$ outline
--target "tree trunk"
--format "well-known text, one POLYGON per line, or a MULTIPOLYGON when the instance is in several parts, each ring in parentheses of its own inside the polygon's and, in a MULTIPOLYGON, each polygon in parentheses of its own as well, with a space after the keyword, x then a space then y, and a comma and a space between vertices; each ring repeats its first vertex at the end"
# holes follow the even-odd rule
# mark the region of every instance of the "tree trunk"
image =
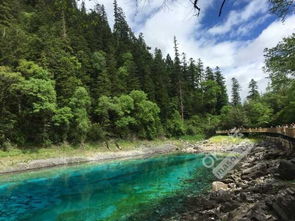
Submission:
POLYGON ((122 149, 116 141, 114 141, 114 142, 116 146, 119 150, 123 150, 122 149))
POLYGON ((181 116, 183 122, 184 120, 184 110, 183 99, 183 95, 182 90, 181 83, 179 80, 179 92, 180 106, 181 116))
POLYGON ((110 150, 110 148, 107 140, 105 140, 105 143, 108 150, 110 150))
POLYGON ((4 27, 3 30, 3 36, 1 37, 5 38, 6 34, 6 27, 4 27))

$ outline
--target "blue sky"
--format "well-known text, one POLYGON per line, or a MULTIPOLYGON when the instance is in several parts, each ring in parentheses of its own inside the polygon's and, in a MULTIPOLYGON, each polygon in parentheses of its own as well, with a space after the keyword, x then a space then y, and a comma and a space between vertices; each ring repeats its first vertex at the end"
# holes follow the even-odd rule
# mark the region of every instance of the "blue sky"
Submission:
MULTIPOLYGON (((261 92, 265 91, 268 81, 265 74, 262 69, 264 60, 263 53, 264 48, 269 48, 274 46, 283 38, 295 32, 295 16, 294 14, 287 17, 284 23, 272 15, 268 14, 268 0, 237 0, 239 1, 228 0, 225 6, 221 17, 218 17, 218 11, 222 0, 199 0, 199 5, 201 9, 200 17, 194 16, 196 12, 194 11, 190 0, 171 0, 170 4, 163 5, 163 0, 139 0, 139 4, 137 8, 134 0, 117 0, 119 5, 123 8, 129 25, 136 34, 143 33, 147 44, 153 48, 158 47, 165 53, 169 53, 173 55, 173 40, 174 34, 177 38, 179 43, 180 51, 186 53, 188 57, 192 57, 196 60, 200 57, 206 66, 214 67, 219 66, 226 78, 228 89, 230 89, 230 79, 235 76, 239 81, 242 87, 241 94, 243 98, 247 96, 249 81, 253 78, 257 81, 261 92)), ((109 18, 109 22, 112 27, 113 23, 113 0, 86 0, 86 4, 88 8, 92 8, 95 3, 104 4, 109 18)))

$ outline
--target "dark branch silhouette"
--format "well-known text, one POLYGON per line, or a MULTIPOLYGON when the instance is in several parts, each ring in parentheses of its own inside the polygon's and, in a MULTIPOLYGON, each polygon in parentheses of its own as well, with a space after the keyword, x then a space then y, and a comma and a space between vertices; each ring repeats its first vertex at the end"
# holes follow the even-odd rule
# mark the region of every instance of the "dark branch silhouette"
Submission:
MULTIPOLYGON (((194 0, 193 4, 195 9, 198 10, 198 14, 197 15, 199 16, 201 8, 200 10, 200 7, 198 5, 198 0, 194 0)), ((219 18, 221 16, 223 9, 223 8, 225 4, 226 0, 223 0, 222 4, 219 10, 219 18)))
POLYGON ((219 18, 221 16, 224 5, 226 1, 227 0, 223 0, 222 4, 219 11, 219 18))
POLYGON ((200 13, 200 9, 201 10, 198 6, 197 3, 198 5, 198 0, 194 0, 194 4, 193 2, 194 6, 194 7, 197 11, 198 10, 197 16, 198 15, 199 17, 200 13))
MULTIPOLYGON (((197 10, 197 14, 195 15, 199 16, 200 14, 201 9, 198 5, 199 0, 190 0, 190 1, 193 5, 194 9, 197 10)), ((226 2, 226 0, 223 0, 221 7, 219 9, 219 17, 221 16, 223 8, 226 2)), ((163 6, 165 4, 168 4, 166 3, 170 0, 164 0, 163 2, 163 6)), ((136 4, 138 7, 138 0, 136 0, 136 4)))
MULTIPOLYGON (((294 14, 295 8, 295 1, 293 0, 268 0, 268 1, 270 4, 270 9, 269 9, 271 13, 275 14, 279 17, 284 21, 285 18, 288 14, 293 12, 294 14)), ((188 0, 193 4, 193 8, 198 11, 196 15, 199 16, 200 14, 201 9, 199 5, 198 6, 199 0, 188 0)), ((224 7, 226 3, 226 0, 223 0, 221 6, 219 7, 219 11, 218 15, 219 17, 222 15, 224 7)), ((163 5, 168 5, 169 2, 173 2, 176 0, 163 0, 163 5)), ((144 1, 142 0, 136 0, 136 3, 138 3, 138 1, 144 1)), ((207 0, 202 0, 205 1, 207 0)))

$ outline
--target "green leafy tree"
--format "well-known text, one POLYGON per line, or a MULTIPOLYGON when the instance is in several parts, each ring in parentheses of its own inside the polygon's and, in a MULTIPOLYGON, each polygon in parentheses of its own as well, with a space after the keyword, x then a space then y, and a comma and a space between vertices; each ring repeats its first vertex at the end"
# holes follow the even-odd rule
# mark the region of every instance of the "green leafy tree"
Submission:
POLYGON ((204 128, 203 118, 202 117, 198 115, 195 115, 193 116, 185 122, 186 124, 186 134, 191 135, 203 135, 205 133, 204 128))
POLYGON ((84 143, 87 137, 87 134, 90 128, 90 121, 88 113, 88 110, 91 104, 90 96, 89 95, 87 91, 84 87, 78 87, 75 91, 71 99, 70 98, 69 107, 71 108, 73 116, 71 124, 70 137, 71 140, 77 143, 84 143))
POLYGON ((293 49, 295 44, 295 35, 294 33, 289 37, 283 39, 278 45, 273 48, 269 49, 265 49, 265 70, 270 76, 272 89, 276 90, 278 92, 286 89, 286 86, 290 85, 290 79, 295 76, 295 66, 294 61, 295 57, 295 53, 293 49))
POLYGON ((53 137, 55 142, 63 142, 67 141, 69 134, 70 127, 72 118, 74 117, 72 113, 72 112, 71 108, 67 107, 63 107, 56 110, 55 114, 52 119, 54 127, 53 137))
POLYGON ((137 135, 138 137, 151 139, 158 135, 158 133, 160 130, 160 123, 159 114, 160 110, 156 104, 148 100, 146 94, 142 91, 134 90, 128 95, 122 95, 119 97, 115 97, 111 98, 109 97, 103 96, 99 98, 96 110, 100 123, 109 136, 114 136, 127 137, 133 134, 137 135))
POLYGON ((251 127, 266 127, 271 122, 272 118, 272 111, 270 107, 266 104, 256 100, 251 100, 247 103, 246 103, 244 107, 247 115, 248 121, 249 119, 248 126, 251 127))
POLYGON ((247 125, 248 121, 246 113, 244 109, 240 106, 235 106, 227 105, 222 108, 220 116, 221 121, 220 122, 220 127, 223 129, 231 129, 237 127, 241 127, 247 125))
POLYGON ((130 95, 134 101, 134 117, 136 121, 136 124, 138 132, 140 137, 151 139, 155 138, 159 133, 161 129, 160 120, 159 116, 160 110, 157 104, 147 99, 147 95, 142 91, 135 90, 130 93, 130 95))
POLYGON ((167 127, 167 132, 168 136, 173 137, 179 137, 185 134, 185 126, 180 114, 179 113, 176 109, 171 115, 171 117, 167 120, 166 129, 167 127))
POLYGON ((114 121, 116 132, 121 137, 127 137, 131 135, 131 130, 134 125, 136 125, 136 120, 133 115, 134 108, 134 101, 132 97, 128 95, 121 95, 121 96, 117 98, 116 96, 114 99, 114 106, 112 107, 115 107, 116 115, 117 115, 114 121))
POLYGON ((277 113, 277 117, 276 119, 278 123, 286 123, 286 124, 295 122, 295 114, 294 116, 295 110, 295 82, 293 82, 293 84, 290 89, 287 97, 283 100, 284 104, 284 106, 282 110, 281 110, 277 113))
MULTIPOLYGON (((98 99, 97 104, 95 110, 95 114, 96 114, 98 118, 98 122, 101 126, 104 132, 110 132, 112 129, 112 119, 114 114, 113 111, 115 108, 113 103, 113 99, 111 97, 103 96, 102 96, 98 99)), ((107 134, 104 135, 107 136, 107 134)))
POLYGON ((294 62, 295 54, 293 49, 295 45, 295 34, 292 34, 291 36, 282 40, 278 45, 273 48, 265 50, 265 71, 268 73, 271 80, 271 84, 269 88, 267 93, 262 98, 270 105, 274 112, 273 122, 274 124, 289 123, 293 123, 293 118, 291 113, 294 108, 293 104, 295 101, 294 96, 294 84, 295 69, 294 62))
POLYGON ((18 69, 22 74, 25 79, 14 86, 15 92, 19 94, 19 109, 21 109, 19 117, 22 123, 21 129, 23 128, 28 142, 43 143, 49 141, 49 130, 51 126, 51 119, 55 112, 56 108, 56 93, 54 88, 55 82, 51 79, 51 75, 48 71, 37 65, 33 62, 22 60, 19 65, 18 69))

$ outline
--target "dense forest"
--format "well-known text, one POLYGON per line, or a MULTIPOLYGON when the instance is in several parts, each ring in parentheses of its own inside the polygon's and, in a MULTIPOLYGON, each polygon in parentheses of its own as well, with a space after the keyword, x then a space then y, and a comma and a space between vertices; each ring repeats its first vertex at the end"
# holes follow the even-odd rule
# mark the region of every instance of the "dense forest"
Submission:
POLYGON ((234 77, 232 81, 231 103, 229 101, 224 76, 218 67, 206 67, 200 59, 187 58, 185 53, 179 52, 177 39, 174 38, 174 55, 163 55, 160 49, 152 50, 145 42, 142 34, 136 36, 127 23, 122 9, 114 0, 114 28, 109 26, 104 6, 99 4, 93 10, 87 11, 84 4, 73 0, 2 0, 0 7, 0 143, 3 148, 10 143, 20 145, 47 145, 65 142, 80 143, 116 138, 129 139, 153 139, 157 137, 179 137, 185 135, 204 135, 212 133, 218 128, 247 127, 260 127, 295 122, 295 51, 295 34, 285 39, 274 48, 265 50, 265 71, 269 73, 271 83, 265 95, 259 94, 256 81, 252 79, 249 83, 249 95, 243 104, 240 97, 240 84, 234 77))

